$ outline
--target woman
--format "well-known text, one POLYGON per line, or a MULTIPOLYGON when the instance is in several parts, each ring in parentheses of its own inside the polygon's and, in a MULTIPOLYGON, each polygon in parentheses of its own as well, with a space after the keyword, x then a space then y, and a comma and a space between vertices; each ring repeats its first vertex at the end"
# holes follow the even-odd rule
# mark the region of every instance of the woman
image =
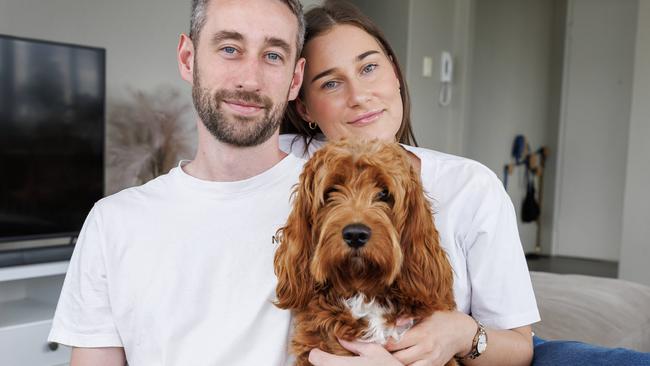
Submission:
MULTIPOLYGON (((316 365, 411 365, 441 365, 453 356, 460 358, 465 365, 529 365, 534 355, 530 324, 540 320, 519 238, 512 204, 498 179, 490 170, 473 161, 411 146, 415 142, 410 123, 410 104, 407 87, 395 54, 380 30, 354 6, 342 1, 325 1, 324 5, 306 12, 307 32, 303 54, 307 61, 300 97, 288 107, 288 119, 282 127, 281 145, 285 150, 301 156, 309 156, 324 143, 325 138, 333 140, 346 137, 373 138, 400 142, 408 152, 413 165, 420 173, 424 187, 432 198, 436 224, 444 247, 454 270, 454 290, 458 311, 437 313, 414 326, 399 343, 390 344, 385 348, 370 344, 341 342, 348 349, 362 356, 358 358, 337 357, 314 349, 309 360, 316 365), (484 323, 488 342, 487 349, 477 347, 481 327, 478 322, 484 323)), ((588 358, 592 347, 586 346, 573 355, 585 357, 585 364, 599 364, 588 358)), ((536 364, 558 364, 558 359, 536 360, 536 364)), ((542 353, 556 357, 552 345, 542 353)), ((577 350, 569 345, 568 353, 577 350)))
MULTIPOLYGON (((392 356, 385 352, 386 360, 393 358, 404 364, 411 364, 419 360, 427 360, 429 364, 438 365, 455 356, 464 357, 470 353, 479 328, 477 321, 485 325, 489 342, 485 352, 473 360, 466 356, 464 364, 505 365, 528 365, 532 357, 531 323, 538 321, 539 317, 516 227, 513 208, 499 181, 488 169, 473 161, 405 145, 414 166, 421 174, 423 184, 434 201, 435 218, 443 246, 447 252, 455 272, 454 291, 459 311, 435 314, 412 328, 401 342, 387 346, 392 356)), ((297 133, 306 139, 283 136, 281 142, 295 153, 308 153, 321 145, 320 131, 329 139, 339 139, 344 137, 377 138, 411 144, 414 140, 410 124, 408 91, 394 52, 377 27, 355 8, 346 3, 329 1, 306 14, 308 28, 304 51, 307 63, 299 101, 289 107, 292 124, 284 126, 283 131, 297 133)), ((321 352, 315 351, 313 357, 323 356, 321 352)), ((365 349, 367 345, 353 344, 365 349)))

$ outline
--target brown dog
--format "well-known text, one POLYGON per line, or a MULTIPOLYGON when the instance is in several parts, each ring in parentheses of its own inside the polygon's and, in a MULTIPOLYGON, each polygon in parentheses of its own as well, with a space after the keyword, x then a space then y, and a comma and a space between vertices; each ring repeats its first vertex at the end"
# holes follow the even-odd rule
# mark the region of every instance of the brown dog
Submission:
MULTIPOLYGON (((452 285, 452 270, 445 253, 440 246, 430 207, 424 195, 419 176, 411 166, 406 152, 396 143, 369 142, 363 143, 344 140, 324 146, 306 164, 295 192, 295 201, 287 223, 278 233, 280 243, 274 262, 278 283, 276 290, 278 307, 292 310, 296 327, 290 349, 297 357, 297 365, 309 365, 308 354, 314 348, 341 355, 351 355, 336 339, 372 341, 382 344, 400 335, 395 323, 401 317, 420 319, 430 316, 434 311, 455 309, 452 285)), ((448 365, 456 365, 452 359, 448 365)))

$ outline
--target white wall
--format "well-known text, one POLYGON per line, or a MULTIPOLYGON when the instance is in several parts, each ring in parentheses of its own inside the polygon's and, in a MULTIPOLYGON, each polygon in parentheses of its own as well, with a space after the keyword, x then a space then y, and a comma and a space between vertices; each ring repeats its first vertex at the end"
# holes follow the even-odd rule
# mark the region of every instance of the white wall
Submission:
POLYGON ((103 1, 99 0, 61 0, 51 1, 29 0, 0 0, 0 32, 4 34, 107 48, 107 88, 109 100, 124 93, 127 87, 148 90, 152 90, 161 85, 169 85, 189 91, 178 75, 175 52, 179 33, 186 32, 189 25, 190 4, 182 1, 162 2, 151 0, 134 1, 124 0, 103 1))
POLYGON ((619 257, 623 207, 633 69, 638 0, 569 0, 563 108, 559 144, 561 160, 558 169, 555 226, 554 254, 616 261, 619 257))
POLYGON ((301 0, 301 2, 303 5, 305 12, 307 9, 308 11, 310 7, 320 4, 322 2, 319 0, 301 0))
MULTIPOLYGON (((517 134, 524 134, 529 140, 533 150, 542 145, 550 145, 554 140, 551 127, 557 123, 549 109, 552 102, 553 59, 558 45, 553 43, 553 27, 556 14, 555 1, 541 0, 477 0, 475 4, 474 16, 473 55, 471 70, 471 92, 464 147, 465 155, 483 163, 493 170, 500 178, 503 174, 503 165, 510 161, 512 141, 517 134)), ((509 181, 509 191, 519 218, 521 203, 525 193, 523 168, 519 168, 509 181)), ((532 252, 536 242, 536 224, 520 224, 519 229, 525 251, 532 252)), ((552 164, 547 170, 552 175, 552 164)), ((546 212, 553 210, 546 205, 546 212)), ((553 184, 547 180, 546 185, 553 184)))
POLYGON ((634 72, 634 78, 633 99, 629 132, 629 142, 623 213, 622 240, 619 267, 619 277, 628 280, 650 285, 650 271, 647 266, 650 258, 650 226, 648 222, 648 211, 650 204, 650 135, 650 1, 640 1, 636 42, 636 58, 634 72))

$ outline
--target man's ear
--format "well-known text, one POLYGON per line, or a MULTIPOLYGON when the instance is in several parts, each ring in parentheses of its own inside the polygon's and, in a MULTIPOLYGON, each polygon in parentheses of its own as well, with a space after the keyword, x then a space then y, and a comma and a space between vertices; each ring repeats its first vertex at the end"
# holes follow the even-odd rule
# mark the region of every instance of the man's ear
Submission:
POLYGON ((296 63, 290 87, 288 101, 296 99, 299 94, 300 89, 302 85, 303 77, 304 76, 305 58, 300 58, 296 63))
POLYGON ((177 58, 179 70, 181 77, 186 81, 191 84, 193 84, 194 66, 195 50, 194 45, 191 39, 185 34, 181 34, 177 50, 177 58))

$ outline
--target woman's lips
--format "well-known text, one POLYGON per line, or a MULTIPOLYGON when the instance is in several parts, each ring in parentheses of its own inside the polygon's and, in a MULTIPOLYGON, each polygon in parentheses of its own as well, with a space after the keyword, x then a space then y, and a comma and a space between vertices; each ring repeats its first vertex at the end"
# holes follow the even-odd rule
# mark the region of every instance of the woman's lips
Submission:
POLYGON ((385 110, 380 110, 376 111, 373 111, 359 115, 353 120, 347 123, 354 126, 364 126, 371 123, 376 121, 377 120, 383 115, 384 111, 385 110))
POLYGON ((235 112, 239 114, 246 115, 253 115, 258 113, 265 108, 259 105, 253 104, 246 102, 234 101, 224 100, 223 103, 230 109, 235 112))

